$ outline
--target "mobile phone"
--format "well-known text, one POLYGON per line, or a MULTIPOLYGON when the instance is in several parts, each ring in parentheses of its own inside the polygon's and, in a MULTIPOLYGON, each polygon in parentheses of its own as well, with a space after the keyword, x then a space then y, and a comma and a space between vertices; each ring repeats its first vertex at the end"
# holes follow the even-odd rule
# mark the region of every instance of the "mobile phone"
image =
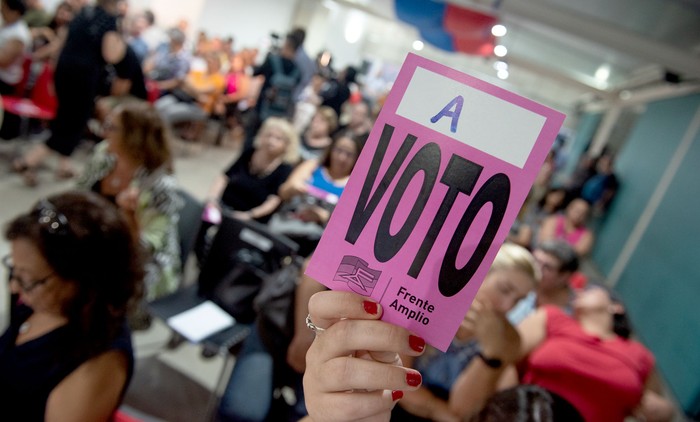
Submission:
POLYGON ((204 207, 202 216, 202 220, 214 224, 220 224, 222 220, 222 215, 220 210, 215 206, 209 204, 204 207))

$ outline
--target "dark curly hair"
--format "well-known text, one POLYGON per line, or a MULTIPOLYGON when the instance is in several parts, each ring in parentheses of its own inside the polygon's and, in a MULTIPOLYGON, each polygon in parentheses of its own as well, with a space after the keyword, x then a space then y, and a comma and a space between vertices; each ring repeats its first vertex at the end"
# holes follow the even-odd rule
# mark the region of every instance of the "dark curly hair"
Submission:
POLYGON ((119 210, 112 204, 94 193, 72 191, 52 196, 38 202, 30 212, 18 216, 7 224, 4 235, 8 241, 20 239, 27 240, 36 246, 55 273, 62 279, 75 284, 77 293, 63 308, 63 313, 68 319, 68 324, 78 339, 74 359, 86 359, 103 352, 116 337, 123 326, 128 309, 136 303, 142 293, 143 268, 142 255, 125 219, 119 210), (53 216, 56 221, 47 220, 46 215, 53 216))

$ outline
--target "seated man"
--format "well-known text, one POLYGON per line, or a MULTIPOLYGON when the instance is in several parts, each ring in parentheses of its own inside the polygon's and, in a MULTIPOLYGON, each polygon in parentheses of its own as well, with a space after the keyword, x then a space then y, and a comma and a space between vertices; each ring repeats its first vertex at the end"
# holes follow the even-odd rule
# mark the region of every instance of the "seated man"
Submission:
POLYGON ((197 139, 206 121, 212 112, 215 104, 224 92, 226 83, 224 75, 220 71, 221 64, 215 52, 210 52, 205 57, 207 67, 205 71, 193 70, 187 76, 180 89, 159 99, 155 104, 165 121, 172 125, 184 122, 194 123, 190 127, 188 133, 182 134, 184 138, 192 140, 197 139))
POLYGON ((570 245, 563 241, 547 241, 542 243, 532 252, 541 270, 541 280, 536 290, 531 293, 509 312, 508 319, 515 325, 532 313, 539 307, 545 305, 554 305, 564 309, 567 313, 571 313, 571 302, 575 295, 570 283, 579 266, 579 261, 576 253, 570 245))
POLYGON ((170 39, 169 43, 160 45, 154 54, 145 61, 144 68, 144 72, 146 77, 154 81, 159 91, 161 96, 166 94, 177 88, 179 88, 186 77, 190 66, 190 55, 184 50, 185 34, 179 29, 174 28, 168 31, 168 35, 170 39))

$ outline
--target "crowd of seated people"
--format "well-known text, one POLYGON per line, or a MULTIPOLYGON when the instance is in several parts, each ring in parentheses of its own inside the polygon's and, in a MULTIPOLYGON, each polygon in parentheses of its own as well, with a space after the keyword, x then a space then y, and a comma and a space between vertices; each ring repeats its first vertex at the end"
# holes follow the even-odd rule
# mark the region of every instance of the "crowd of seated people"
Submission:
MULTIPOLYGON (((255 49, 234 50, 233 38, 209 38, 203 31, 194 43, 188 43, 182 28, 159 29, 151 12, 125 16, 119 0, 99 0, 95 6, 60 3, 53 18, 36 25, 25 42, 21 27, 6 51, 34 47, 33 60, 47 60, 55 69, 58 100, 73 96, 78 81, 89 84, 77 97, 62 101, 49 141, 12 163, 27 184, 37 185, 36 169, 52 151, 60 154, 59 175, 69 178, 75 172, 68 160, 92 115, 100 121, 98 137, 76 186, 82 191, 48 198, 10 224, 5 236, 12 242, 11 285, 22 301, 13 315, 13 323, 0 340, 0 368, 22 367, 27 342, 41 340, 40 359, 46 360, 64 338, 101 331, 89 341, 61 349, 60 376, 30 387, 16 370, 0 387, 6 398, 19 396, 43 416, 107 420, 118 406, 134 369, 128 331, 149 326, 147 304, 180 288, 182 265, 176 230, 181 206, 171 141, 172 129, 187 121, 191 140, 202 139, 206 122, 213 116, 238 135, 240 154, 200 195, 207 201, 194 251, 203 265, 221 216, 263 224, 271 233, 293 239, 308 262, 359 157, 373 123, 373 104, 351 94, 357 90, 357 70, 350 65, 337 74, 324 71, 303 51, 304 30, 290 30, 280 47, 259 58, 255 49), (84 257, 93 257, 102 247, 116 249, 110 265, 119 260, 121 273, 107 264, 88 274, 75 276, 72 261, 62 262, 62 241, 85 248, 84 257), (87 383, 101 388, 108 375, 116 379, 93 406, 89 396, 74 407, 62 407, 66 395, 87 383), (122 242, 104 246, 88 234, 91 229, 122 242), (76 52, 96 43, 95 57, 81 57, 76 52), (100 36, 85 36, 90 27, 100 36), (22 388, 9 394, 17 381, 22 388), (67 75, 72 65, 80 72, 67 75), (93 287, 96 278, 107 282, 93 287), (117 297, 102 298, 104 291, 117 297)), ((379 321, 381 306, 348 293, 322 292, 326 287, 305 275, 303 268, 295 275, 291 336, 270 343, 264 325, 256 324, 243 344, 217 413, 222 420, 281 420, 273 408, 280 384, 292 387, 296 398, 284 414, 287 420, 297 420, 309 412, 313 420, 343 420, 342 410, 353 409, 350 419, 380 415, 386 420, 491 420, 507 401, 534 405, 517 410, 528 413, 548 409, 552 420, 619 420, 632 414, 660 421, 669 420, 673 408, 659 393, 652 354, 625 331, 615 331, 625 309, 609 291, 596 286, 586 289, 578 277, 579 262, 586 259, 594 245, 593 231, 587 227, 589 213, 607 210, 618 184, 608 157, 566 186, 553 185, 557 159, 551 155, 507 242, 501 249, 447 353, 441 353, 400 328, 379 321), (343 360, 357 371, 351 380, 337 376, 331 360, 343 360), (365 323, 382 335, 362 340, 341 334, 363 329, 365 323), (359 366, 346 351, 367 351, 382 351, 359 366), (306 315, 326 331, 317 337, 307 328, 306 315)), ((21 26, 22 6, 14 0, 3 0, 3 20, 21 26)), ((0 51, 14 70, 19 56, 0 51)))

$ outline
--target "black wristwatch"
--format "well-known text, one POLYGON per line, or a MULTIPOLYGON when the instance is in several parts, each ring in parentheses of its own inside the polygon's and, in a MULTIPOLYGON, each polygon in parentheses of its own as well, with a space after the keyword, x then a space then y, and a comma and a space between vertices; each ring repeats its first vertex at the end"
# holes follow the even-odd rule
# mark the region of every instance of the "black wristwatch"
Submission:
POLYGON ((500 369, 503 365, 503 363, 501 359, 496 358, 492 358, 486 357, 480 350, 477 354, 477 356, 489 367, 495 369, 500 369))

